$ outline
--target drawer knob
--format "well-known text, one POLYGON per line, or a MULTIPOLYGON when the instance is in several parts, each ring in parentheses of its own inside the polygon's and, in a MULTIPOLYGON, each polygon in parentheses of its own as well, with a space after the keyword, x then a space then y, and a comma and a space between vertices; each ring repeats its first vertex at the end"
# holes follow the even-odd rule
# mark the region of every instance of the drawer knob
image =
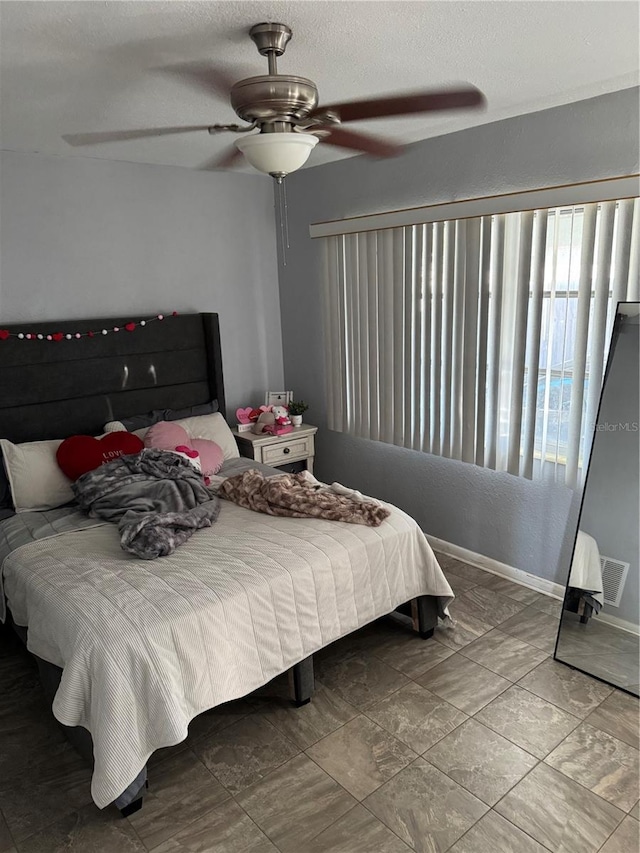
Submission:
POLYGON ((284 455, 285 454, 289 454, 291 449, 289 447, 285 447, 283 450, 284 455))

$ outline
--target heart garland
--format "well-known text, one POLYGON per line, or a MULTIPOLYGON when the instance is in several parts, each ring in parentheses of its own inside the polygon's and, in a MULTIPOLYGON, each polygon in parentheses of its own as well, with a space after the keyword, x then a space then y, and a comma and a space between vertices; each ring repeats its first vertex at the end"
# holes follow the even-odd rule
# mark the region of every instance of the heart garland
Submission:
MULTIPOLYGON (((105 328, 98 330, 90 330, 86 332, 65 333, 61 332, 44 333, 22 332, 17 333, 6 329, 0 329, 0 341, 4 341, 11 337, 15 337, 19 340, 34 340, 56 342, 78 339, 85 337, 93 338, 99 335, 106 335, 122 331, 121 327, 115 326, 109 329, 105 328)), ((150 322, 156 321, 161 321, 165 319, 165 315, 161 314, 157 314, 156 316, 136 321, 130 321, 125 324, 123 328, 129 332, 134 332, 137 327, 144 327, 150 322)), ((170 316, 178 316, 178 312, 174 310, 170 316)))

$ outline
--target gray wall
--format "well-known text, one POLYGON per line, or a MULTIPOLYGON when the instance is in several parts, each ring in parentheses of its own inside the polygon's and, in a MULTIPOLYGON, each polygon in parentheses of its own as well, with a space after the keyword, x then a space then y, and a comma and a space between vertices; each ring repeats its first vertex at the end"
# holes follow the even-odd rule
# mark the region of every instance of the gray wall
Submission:
POLYGON ((239 405, 263 402, 265 389, 282 387, 283 372, 276 248, 271 181, 263 176, 204 171, 75 157, 59 158, 4 151, 0 161, 0 323, 127 314, 134 318, 165 311, 210 311, 219 312, 228 405, 231 413, 239 405))
POLYGON ((400 157, 382 162, 359 157, 296 172, 287 179, 290 245, 285 264, 280 263, 280 288, 286 386, 311 404, 308 421, 319 425, 316 462, 320 478, 335 479, 396 503, 415 517, 426 532, 539 576, 565 583, 568 572, 574 529, 566 529, 576 525, 578 502, 572 492, 561 486, 546 485, 407 450, 327 431, 323 350, 325 343, 321 322, 320 241, 310 241, 307 227, 314 222, 398 208, 622 175, 638 172, 638 89, 631 89, 413 144, 400 157))
POLYGON ((579 527, 596 539, 601 554, 631 564, 620 607, 605 605, 604 611, 636 625, 640 624, 640 534, 638 521, 640 517, 639 474, 640 470, 640 434, 638 430, 640 419, 640 326, 631 324, 623 327, 617 340, 604 390, 591 459, 579 527))

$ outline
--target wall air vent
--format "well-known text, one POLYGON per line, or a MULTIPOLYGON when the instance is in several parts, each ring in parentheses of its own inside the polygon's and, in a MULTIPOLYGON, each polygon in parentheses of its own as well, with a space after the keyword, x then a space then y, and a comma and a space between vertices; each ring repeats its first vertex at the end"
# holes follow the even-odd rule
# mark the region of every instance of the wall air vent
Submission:
POLYGON ((602 556, 600 558, 603 585, 604 599, 605 604, 617 607, 619 607, 630 564, 610 557, 602 556))

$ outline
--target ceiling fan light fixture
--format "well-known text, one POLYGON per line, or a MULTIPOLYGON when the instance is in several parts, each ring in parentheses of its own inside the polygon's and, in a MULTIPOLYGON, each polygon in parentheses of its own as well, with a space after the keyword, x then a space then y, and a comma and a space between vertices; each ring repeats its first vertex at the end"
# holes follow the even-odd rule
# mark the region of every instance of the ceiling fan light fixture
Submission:
POLYGON ((319 141, 315 135, 295 132, 275 132, 251 135, 235 141, 236 146, 245 156, 251 165, 260 172, 279 178, 301 168, 309 158, 311 151, 319 141))

